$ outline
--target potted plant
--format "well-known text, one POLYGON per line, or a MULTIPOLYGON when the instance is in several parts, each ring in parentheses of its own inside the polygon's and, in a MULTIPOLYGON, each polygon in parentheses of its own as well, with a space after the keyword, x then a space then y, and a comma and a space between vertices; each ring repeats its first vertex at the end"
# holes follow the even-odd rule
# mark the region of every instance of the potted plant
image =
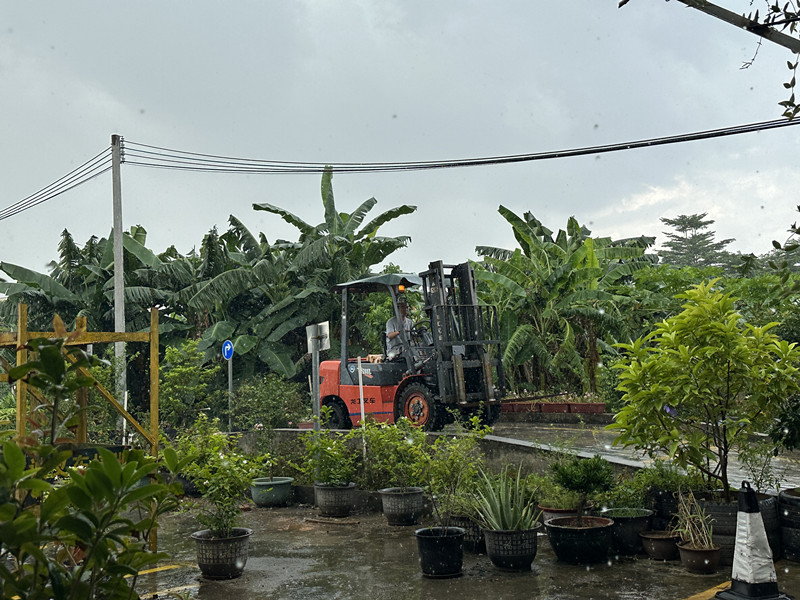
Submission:
POLYGON ((609 492, 600 499, 600 503, 604 508, 598 515, 613 519, 612 532, 612 551, 618 555, 636 555, 644 551, 640 533, 651 529, 651 523, 654 510, 646 508, 647 499, 645 491, 633 477, 620 477, 609 492))
POLYGON ((364 468, 376 482, 381 497, 383 512, 389 525, 413 525, 417 523, 424 507, 422 482, 423 472, 429 461, 425 432, 419 428, 415 428, 407 418, 400 418, 395 425, 371 422, 365 424, 360 431, 364 439, 365 451, 364 468))
MULTIPOLYGON (((200 428, 207 433, 202 445, 209 451, 203 462, 189 462, 184 471, 194 482, 202 497, 197 520, 207 528, 191 534, 196 543, 198 565, 204 577, 211 579, 232 579, 241 575, 247 561, 249 540, 253 530, 236 526, 243 505, 247 500, 246 493, 257 467, 252 458, 237 451, 238 436, 225 434, 218 429, 218 418, 206 423, 202 423, 200 428)), ((207 417, 202 413, 197 421, 207 421, 207 417)))
POLYGON ((478 447, 478 441, 489 429, 480 426, 478 419, 473 417, 467 430, 456 436, 439 436, 427 449, 427 459, 422 475, 430 495, 436 525, 417 529, 416 534, 420 565, 423 575, 433 577, 453 577, 461 575, 464 547, 477 551, 483 549, 483 538, 480 530, 471 518, 474 514, 473 490, 482 456, 478 447))
POLYGON ((690 573, 707 574, 713 573, 717 570, 720 560, 721 547, 713 542, 712 534, 713 530, 709 516, 702 509, 696 500, 692 492, 688 492, 679 496, 677 523, 673 531, 680 535, 681 541, 678 545, 681 561, 684 566, 690 573))
POLYGON ((610 489, 613 482, 613 470, 609 462, 598 455, 590 459, 583 459, 573 455, 567 462, 552 464, 555 481, 564 488, 579 495, 577 515, 573 517, 556 517, 545 522, 550 544, 559 560, 577 564, 585 564, 599 562, 606 559, 612 543, 611 527, 614 521, 610 518, 583 515, 589 495, 610 489))
POLYGON ((527 490, 519 467, 514 475, 508 467, 495 478, 482 471, 481 480, 476 492, 475 506, 478 518, 484 529, 487 554, 494 565, 502 570, 517 571, 529 571, 538 549, 537 544, 538 531, 541 527, 533 495, 527 490))
POLYGON ((442 527, 452 526, 464 529, 464 548, 475 553, 485 553, 485 537, 477 519, 474 500, 476 487, 479 483, 483 457, 479 447, 479 440, 485 436, 489 429, 480 425, 479 421, 471 421, 460 435, 439 436, 428 448, 428 458, 424 472, 435 518, 442 527))
POLYGON ((251 439, 252 446, 251 450, 255 459, 261 464, 261 468, 267 471, 267 476, 254 477, 250 485, 250 492, 253 502, 260 507, 286 506, 291 500, 293 477, 283 477, 275 476, 273 472, 275 463, 269 451, 271 445, 272 431, 262 423, 256 423, 253 428, 251 439))
POLYGON ((353 509, 355 484, 352 480, 355 473, 356 461, 356 454, 348 444, 348 436, 339 432, 330 432, 310 431, 304 437, 306 455, 300 469, 313 480, 316 503, 320 511, 320 515, 326 517, 347 517, 353 509))
POLYGON ((580 499, 578 494, 565 489, 555 482, 551 472, 541 475, 532 475, 527 478, 528 484, 535 488, 541 522, 544 523, 552 518, 577 515, 577 507, 580 499))

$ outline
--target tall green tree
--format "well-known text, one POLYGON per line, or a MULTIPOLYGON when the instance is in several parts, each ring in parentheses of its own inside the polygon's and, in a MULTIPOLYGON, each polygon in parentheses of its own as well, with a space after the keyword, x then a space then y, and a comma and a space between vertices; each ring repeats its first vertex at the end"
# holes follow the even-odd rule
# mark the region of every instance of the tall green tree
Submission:
POLYGON ((660 255, 662 262, 680 267, 685 266, 697 267, 716 266, 729 262, 727 252, 723 249, 735 240, 732 238, 715 241, 715 233, 706 229, 715 222, 710 219, 706 220, 707 213, 687 215, 680 215, 674 219, 666 218, 659 219, 664 223, 673 228, 676 232, 664 232, 668 240, 663 245, 660 255))

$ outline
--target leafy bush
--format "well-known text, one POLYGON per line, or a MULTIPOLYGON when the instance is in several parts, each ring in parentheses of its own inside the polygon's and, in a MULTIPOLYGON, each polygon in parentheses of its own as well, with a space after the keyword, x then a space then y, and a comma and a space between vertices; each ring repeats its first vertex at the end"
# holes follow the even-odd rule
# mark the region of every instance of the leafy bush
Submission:
POLYGON ((259 424, 263 429, 269 431, 273 429, 296 426, 298 422, 308 418, 311 411, 309 399, 302 391, 302 387, 298 384, 289 381, 274 372, 266 375, 256 376, 242 383, 235 391, 231 406, 232 427, 237 431, 251 431, 259 424))
POLYGON ((213 536, 220 538, 228 537, 241 511, 241 504, 246 501, 246 493, 253 478, 261 475, 265 457, 256 458, 245 455, 237 450, 239 435, 229 435, 220 431, 217 418, 209 421, 205 414, 201 414, 190 430, 177 438, 174 449, 179 458, 185 465, 183 471, 195 484, 203 498, 198 517, 199 522, 212 531, 213 536))
POLYGON ((355 429, 352 437, 363 438, 366 450, 359 479, 359 485, 365 489, 379 489, 389 487, 418 487, 424 484, 424 472, 430 461, 427 451, 426 435, 424 431, 415 427, 407 418, 400 418, 395 425, 372 421, 368 421, 363 428, 355 429))
POLYGON ((219 365, 206 366, 203 352, 198 350, 198 342, 194 340, 186 341, 180 348, 167 347, 165 351, 165 360, 162 364, 160 373, 159 414, 163 430, 168 431, 180 431, 189 427, 195 420, 200 411, 206 412, 215 417, 223 416, 227 406, 227 392, 215 388, 213 384, 220 369, 219 365))
POLYGON ((775 324, 757 327, 742 322, 741 316, 734 311, 734 298, 717 290, 713 280, 705 284, 700 284, 678 296, 685 301, 683 312, 660 323, 651 334, 630 344, 622 344, 627 356, 618 364, 625 404, 609 427, 619 433, 614 443, 634 447, 653 456, 664 454, 684 468, 691 465, 722 486, 726 499, 731 499, 728 475, 729 456, 732 451, 748 447, 751 435, 769 430, 785 399, 798 391, 798 365, 800 349, 778 338, 769 331, 775 324))
POLYGON ((304 461, 297 467, 315 482, 327 485, 345 485, 351 482, 356 472, 356 452, 348 442, 353 437, 353 432, 346 434, 338 432, 318 432, 310 431, 303 435, 306 451, 304 461))
POLYGON ((596 455, 591 459, 582 459, 577 456, 571 457, 568 461, 561 463, 555 463, 551 466, 556 483, 565 489, 579 495, 579 501, 577 507, 578 526, 581 526, 582 518, 588 497, 594 493, 608 491, 612 487, 614 478, 612 465, 600 456, 596 455))
MULTIPOLYGON (((4 598, 79 600, 106 598, 139 598, 134 589, 139 571, 169 555, 148 551, 147 546, 159 516, 177 505, 173 490, 156 482, 158 462, 141 451, 125 451, 120 458, 104 448, 84 467, 67 467, 67 478, 60 476, 56 486, 56 471, 63 473, 65 463, 73 453, 40 442, 44 435, 34 433, 24 439, 4 442, 0 450, 0 594, 4 598)), ((78 348, 66 348, 69 339, 62 321, 56 316, 53 325, 58 338, 29 340, 28 349, 36 351, 38 358, 9 370, 10 379, 23 379, 46 397, 45 409, 50 413, 49 440, 56 440, 73 413, 67 395, 93 384, 93 380, 77 370, 97 361, 78 348), (75 362, 67 363, 66 354, 71 355, 75 362)), ((173 455, 164 455, 167 468, 178 467, 173 455)))

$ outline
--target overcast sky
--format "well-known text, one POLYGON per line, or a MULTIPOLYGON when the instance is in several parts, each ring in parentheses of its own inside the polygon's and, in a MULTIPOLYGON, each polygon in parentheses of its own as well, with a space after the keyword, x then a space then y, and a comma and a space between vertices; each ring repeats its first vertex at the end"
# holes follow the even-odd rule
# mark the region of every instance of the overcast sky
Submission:
MULTIPOLYGON (((309 0, 305 1, 0 1, 0 175, 0 210, 43 188, 106 149, 115 132, 130 142, 216 155, 322 163, 417 161, 532 153, 665 136, 780 118, 790 52, 738 29, 676 2, 633 0, 620 10, 616 0, 526 1, 309 0), (739 69, 758 50, 758 58, 750 69, 739 69)), ((707 212, 718 238, 737 238, 729 249, 764 254, 796 219, 800 173, 797 168, 800 127, 639 150, 510 165, 389 174, 340 174, 333 177, 338 210, 349 212, 370 196, 379 200, 368 218, 405 203, 419 208, 380 230, 383 235, 411 235, 412 243, 391 258, 407 271, 420 271, 433 259, 453 263, 475 258, 475 245, 515 247, 509 226, 496 210, 501 203, 519 214, 528 210, 552 229, 563 228, 571 215, 599 236, 665 235, 661 217, 707 212)), ((171 245, 187 254, 214 225, 223 233, 230 213, 270 240, 297 239, 297 231, 273 214, 253 211, 252 204, 269 201, 316 225, 323 220, 319 175, 260 175, 200 174, 122 165, 123 226, 141 225, 148 231, 147 246, 159 253, 171 245)), ((65 227, 82 246, 91 235, 107 237, 112 226, 111 174, 105 175, 0 223, 0 260, 44 272, 65 227)), ((738 12, 750 10, 748 0, 719 0, 718 4, 738 12)))

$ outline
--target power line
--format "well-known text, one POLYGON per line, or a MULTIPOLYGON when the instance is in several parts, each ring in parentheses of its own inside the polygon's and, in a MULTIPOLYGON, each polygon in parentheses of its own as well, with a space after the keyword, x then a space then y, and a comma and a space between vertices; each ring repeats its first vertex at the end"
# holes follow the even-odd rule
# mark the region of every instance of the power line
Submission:
POLYGON ((204 154, 196 153, 126 141, 126 163, 139 166, 181 170, 228 173, 269 174, 299 174, 320 173, 329 165, 335 173, 354 173, 387 172, 495 165, 581 156, 694 141, 761 131, 800 124, 800 120, 792 121, 782 119, 698 132, 636 141, 547 152, 476 158, 455 159, 442 161, 424 161, 381 163, 324 163, 277 161, 204 154))
POLYGON ((0 220, 8 218, 62 194, 109 170, 111 165, 110 147, 95 156, 66 175, 31 195, 0 211, 0 220))
MULTIPOLYGON (((546 152, 436 161, 330 163, 279 161, 205 154, 125 141, 122 162, 134 166, 199 172, 246 174, 319 174, 329 167, 336 173, 366 173, 414 171, 463 167, 485 166, 547 160, 613 152, 695 141, 787 127, 800 124, 800 120, 787 120, 781 119, 691 133, 627 142, 546 152)), ((109 147, 70 173, 28 197, 0 211, 0 220, 10 217, 62 194, 111 169, 111 152, 109 147)))

